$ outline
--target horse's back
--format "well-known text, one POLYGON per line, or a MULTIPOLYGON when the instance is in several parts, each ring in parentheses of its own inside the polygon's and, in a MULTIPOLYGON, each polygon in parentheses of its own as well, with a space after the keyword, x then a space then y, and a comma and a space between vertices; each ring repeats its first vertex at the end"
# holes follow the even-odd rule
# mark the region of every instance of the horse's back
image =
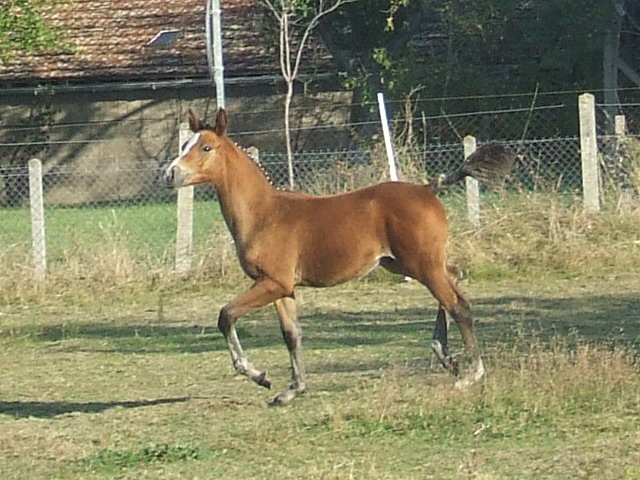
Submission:
POLYGON ((376 193, 385 223, 387 240, 391 243, 394 254, 399 255, 402 251, 406 254, 413 254, 426 247, 436 247, 440 249, 446 246, 448 227, 445 209, 442 203, 430 185, 421 185, 409 183, 389 182, 381 185, 376 193))
POLYGON ((339 195, 318 197, 308 195, 286 194, 287 201, 278 209, 282 222, 288 226, 279 232, 284 235, 278 243, 278 249, 292 254, 296 252, 295 268, 301 276, 300 284, 319 286, 329 286, 364 274, 377 265, 382 257, 400 258, 415 254, 420 255, 431 255, 425 249, 432 245, 439 253, 446 243, 446 219, 443 206, 429 186, 400 182, 387 182, 339 195))
POLYGON ((438 225, 443 224, 446 230, 446 217, 444 207, 430 185, 424 185, 405 182, 385 182, 342 194, 322 196, 292 193, 285 193, 285 200, 279 209, 281 221, 292 226, 299 223, 304 224, 303 228, 306 232, 317 230, 319 234, 331 232, 334 237, 342 231, 356 237, 379 234, 389 228, 423 228, 425 224, 438 225))
POLYGON ((362 196, 375 204, 380 216, 390 228, 400 228, 404 230, 418 230, 428 225, 432 227, 443 224, 446 230, 446 216, 444 207, 430 185, 423 185, 405 182, 386 182, 363 189, 353 193, 362 196))
POLYGON ((334 217, 341 214, 346 215, 352 212, 374 205, 379 208, 389 207, 394 210, 399 210, 431 208, 444 212, 442 205, 431 185, 394 181, 392 182, 384 182, 348 192, 334 195, 323 195, 319 196, 295 192, 283 192, 285 198, 293 203, 293 210, 299 209, 308 215, 310 211, 314 213, 322 213, 322 211, 330 211, 334 217))

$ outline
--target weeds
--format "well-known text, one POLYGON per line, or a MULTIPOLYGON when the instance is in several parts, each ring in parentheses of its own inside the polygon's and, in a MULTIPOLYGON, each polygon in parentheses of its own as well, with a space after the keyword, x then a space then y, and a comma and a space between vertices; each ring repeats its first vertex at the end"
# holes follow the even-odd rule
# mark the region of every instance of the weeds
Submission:
POLYGON ((508 194, 483 210, 483 223, 480 229, 471 228, 459 210, 452 210, 451 258, 459 262, 460 266, 476 279, 511 278, 534 278, 540 275, 553 275, 565 277, 608 275, 637 271, 640 266, 640 208, 624 213, 607 211, 597 215, 586 214, 578 201, 567 202, 562 196, 550 193, 521 193, 508 194))
POLYGON ((134 450, 102 450, 79 462, 91 470, 101 469, 110 470, 138 467, 146 464, 157 463, 168 463, 199 460, 212 455, 214 452, 204 447, 190 444, 177 444, 173 445, 162 443, 164 444, 153 444, 134 450))
POLYGON ((357 438, 409 436, 434 445, 443 443, 461 445, 470 442, 524 439, 531 440, 568 435, 575 429, 592 427, 597 431, 626 430, 623 420, 639 426, 634 412, 640 408, 640 367, 635 353, 625 349, 612 349, 602 345, 591 345, 578 338, 555 337, 549 343, 526 337, 520 340, 520 347, 508 344, 494 346, 490 352, 490 374, 481 387, 464 391, 453 390, 446 384, 432 386, 427 401, 417 393, 423 386, 415 387, 416 375, 409 369, 397 367, 372 389, 370 384, 362 395, 363 403, 333 410, 317 427, 321 429, 329 429, 342 436, 357 438))
MULTIPOLYGON (((53 296, 89 296, 121 290, 133 292, 149 289, 179 289, 187 282, 202 282, 215 285, 237 284, 246 281, 236 259, 233 242, 214 204, 196 205, 211 221, 197 223, 192 271, 187 277, 174 274, 173 214, 167 206, 150 206, 149 214, 158 224, 158 232, 145 231, 135 220, 145 213, 144 206, 138 206, 131 212, 125 209, 95 213, 93 217, 81 211, 76 219, 70 210, 55 211, 56 227, 53 232, 56 246, 49 258, 48 279, 44 289, 33 283, 30 257, 25 245, 17 244, 0 245, 0 304, 26 300, 31 301, 53 296), (81 224, 93 221, 85 234, 81 224), (153 255, 145 246, 153 242, 153 255), (68 231, 61 228, 62 223, 71 225, 68 231)), ((474 229, 466 219, 466 208, 456 190, 443 196, 451 223, 449 262, 456 263, 475 281, 503 279, 534 279, 540 275, 570 278, 631 273, 640 269, 640 208, 617 209, 613 205, 596 215, 584 213, 580 199, 551 190, 540 192, 503 190, 499 192, 486 192, 483 197, 482 226, 474 229)), ((376 177, 383 169, 378 154, 372 164, 349 168, 345 166, 318 172, 311 182, 325 191, 351 189, 383 179, 376 177)), ((417 160, 405 151, 401 167, 413 176, 417 160)))
MULTIPOLYGON (((60 307, 48 303, 5 314, 1 348, 3 398, 0 402, 0 471, 5 479, 191 478, 243 478, 375 479, 480 478, 618 479, 637 473, 639 454, 640 369, 637 354, 637 279, 624 295, 607 282, 593 283, 588 289, 571 281, 552 284, 545 281, 518 291, 513 285, 488 284, 485 293, 473 295, 489 375, 480 385, 464 390, 453 389, 453 380, 438 367, 429 366, 427 318, 435 306, 416 282, 396 285, 391 296, 388 284, 366 282, 328 291, 304 289, 301 298, 301 323, 307 339, 305 354, 309 375, 309 392, 288 409, 269 409, 264 406, 270 395, 246 380, 235 378, 224 342, 213 326, 205 336, 197 325, 211 323, 211 298, 200 293, 166 293, 162 315, 151 310, 156 291, 120 302, 60 307), (611 317, 627 319, 628 342, 609 342, 611 317), (524 323, 523 317, 539 317, 567 328, 539 330, 524 323), (568 328, 574 323, 585 327, 585 334, 568 328), (518 300, 531 290, 535 301, 518 300)), ((271 369, 273 380, 284 385, 289 380, 286 351, 271 308, 243 320, 241 337, 254 364, 271 369)), ((231 287, 215 292, 215 305, 232 294, 231 287)), ((459 352, 460 338, 452 328, 451 348, 459 352)))

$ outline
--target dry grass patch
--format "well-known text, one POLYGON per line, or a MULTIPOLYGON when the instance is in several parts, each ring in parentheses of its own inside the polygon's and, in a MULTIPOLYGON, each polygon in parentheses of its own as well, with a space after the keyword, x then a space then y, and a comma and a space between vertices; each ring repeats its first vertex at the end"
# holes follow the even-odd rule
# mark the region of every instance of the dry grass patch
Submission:
MULTIPOLYGON (((456 192, 444 197, 451 222, 450 258, 475 280, 518 279, 534 280, 541 276, 569 277, 609 275, 636 272, 640 267, 640 207, 621 212, 610 209, 596 215, 585 214, 579 199, 550 192, 488 193, 483 196, 483 223, 480 229, 471 228, 466 218, 466 210, 456 192)), ((174 268, 175 245, 171 241, 161 249, 156 243, 154 257, 141 246, 147 239, 138 238, 129 231, 132 224, 115 220, 99 223, 98 234, 93 228, 84 233, 79 225, 71 230, 72 241, 55 237, 51 240, 65 245, 49 256, 48 280, 44 286, 34 284, 30 257, 24 245, 0 245, 0 303, 31 302, 54 296, 87 297, 124 290, 135 294, 146 289, 169 290, 183 288, 185 282, 208 283, 221 286, 238 284, 244 281, 230 236, 218 217, 211 225, 206 225, 206 234, 196 239, 192 271, 188 277, 175 275, 174 268)), ((215 205, 201 205, 202 209, 216 213, 215 205)), ((154 212, 159 219, 166 219, 170 212, 154 212)), ((80 211, 74 221, 80 223, 84 217, 80 211)), ((170 239, 174 236, 163 230, 163 235, 170 239)))
MULTIPOLYGON (((636 414, 640 406, 640 375, 633 340, 612 344, 600 319, 628 317, 628 336, 637 335, 633 322, 635 293, 640 291, 637 281, 627 283, 631 293, 623 295, 607 283, 586 285, 569 282, 522 286, 504 283, 466 286, 476 301, 479 335, 484 344, 490 374, 480 386, 462 391, 454 389, 451 377, 429 361, 429 332, 436 306, 422 286, 412 283, 355 282, 332 290, 301 290, 301 314, 310 391, 287 409, 267 409, 266 404, 273 394, 234 374, 224 342, 214 325, 216 310, 240 288, 166 291, 162 316, 158 312, 157 292, 115 298, 108 302, 35 305, 5 312, 0 337, 1 384, 0 413, 0 477, 10 479, 211 478, 271 479, 393 479, 632 478, 640 461, 640 425, 636 414), (546 336, 527 327, 528 316, 542 316, 553 311, 547 323, 585 325, 589 337, 579 334, 546 336)), ((241 320, 240 335, 254 364, 268 370, 276 388, 283 388, 289 380, 288 359, 272 308, 241 320)), ((459 337, 453 334, 452 346, 459 351, 459 337)))
POLYGON ((452 224, 451 255, 472 275, 481 278, 524 276, 531 278, 542 275, 570 276, 589 276, 637 271, 640 266, 640 208, 625 212, 606 211, 600 214, 585 213, 579 199, 568 200, 552 193, 520 193, 516 195, 507 195, 489 206, 483 208, 483 223, 480 229, 471 229, 459 210, 451 210, 452 224))

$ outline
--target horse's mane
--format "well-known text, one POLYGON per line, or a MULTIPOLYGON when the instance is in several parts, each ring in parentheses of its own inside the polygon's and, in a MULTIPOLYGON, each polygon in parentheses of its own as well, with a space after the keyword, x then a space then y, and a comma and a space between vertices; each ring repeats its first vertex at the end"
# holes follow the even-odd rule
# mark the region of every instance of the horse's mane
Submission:
MULTIPOLYGON (((270 185, 275 187, 274 183, 269 174, 261 163, 258 157, 251 153, 250 149, 242 146, 237 143, 230 138, 226 135, 223 136, 228 139, 230 144, 232 145, 238 150, 249 158, 253 163, 262 173, 270 185)), ((213 127, 206 125, 205 128, 207 130, 214 131, 213 127)))

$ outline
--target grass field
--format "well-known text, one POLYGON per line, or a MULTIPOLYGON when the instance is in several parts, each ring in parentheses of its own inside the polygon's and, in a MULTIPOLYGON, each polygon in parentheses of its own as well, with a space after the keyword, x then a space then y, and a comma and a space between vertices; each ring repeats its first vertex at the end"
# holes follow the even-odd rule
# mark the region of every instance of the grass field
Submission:
MULTIPOLYGON (((176 203, 159 203, 157 204, 130 205, 99 207, 48 207, 45 212, 45 220, 48 255, 52 268, 56 268, 56 262, 63 262, 79 250, 85 249, 91 251, 96 244, 119 243, 123 248, 125 244, 135 257, 155 261, 160 261, 167 256, 167 250, 174 246, 176 232, 176 203)), ((0 209, 0 248, 5 249, 11 247, 20 254, 28 252, 31 240, 31 220, 28 208, 0 209)), ((217 201, 194 201, 194 237, 203 238, 210 234, 222 220, 217 201)))
MULTIPOLYGON (((472 298, 490 374, 482 384, 461 392, 452 389, 452 379, 432 362, 427 347, 436 304, 416 282, 362 280, 328 290, 299 290, 310 389, 288 408, 267 408, 271 393, 234 374, 223 339, 213 326, 217 311, 243 284, 223 287, 187 282, 178 287, 134 292, 125 289, 87 301, 59 297, 40 302, 6 304, 0 308, 0 479, 191 479, 230 478, 255 479, 603 479, 640 478, 640 368, 636 360, 640 349, 640 281, 635 275, 577 281, 477 282, 463 286, 472 298)), ((254 364, 268 371, 277 390, 289 384, 288 359, 272 309, 267 308, 241 321, 239 334, 254 364)), ((459 351, 459 338, 454 330, 453 347, 459 351)))
MULTIPOLYGON (((463 197, 456 194, 442 196, 451 221, 450 258, 478 281, 552 275, 567 278, 625 273, 640 270, 640 208, 618 213, 612 203, 601 215, 585 215, 579 198, 546 192, 503 193, 483 195, 482 229, 473 228, 468 221, 463 197)), ((175 260, 176 206, 169 203, 92 208, 50 208, 45 211, 48 271, 54 291, 62 284, 75 286, 79 278, 83 283, 145 283, 171 272, 175 260)), ((32 288, 30 252, 30 222, 28 209, 0 209, 0 301, 15 290, 21 299, 32 288)), ((194 202, 194 270, 198 276, 225 275, 230 272, 239 277, 230 238, 223 224, 218 203, 212 200, 194 202)))
MULTIPOLYGON (((185 278, 172 273, 176 213, 172 204, 88 209, 48 209, 49 266, 47 284, 34 286, 29 265, 29 212, 19 209, 0 212, 0 479, 332 479, 640 479, 640 218, 640 208, 621 213, 610 206, 600 215, 585 215, 578 200, 537 192, 514 194, 502 192, 483 202, 483 227, 471 229, 458 197, 444 196, 451 221, 450 257, 464 272, 464 288, 471 296, 489 375, 481 384, 464 391, 454 390, 452 378, 434 363, 428 348, 436 303, 420 285, 380 273, 330 290, 300 290, 298 294, 310 390, 287 408, 267 408, 267 401, 289 383, 289 360, 271 307, 240 320, 239 335, 253 363, 269 372, 275 391, 271 393, 234 374, 224 341, 214 325, 220 307, 248 284, 241 274, 215 202, 196 202, 194 273, 185 278)), ((462 349, 453 328, 453 349, 462 349)))
MULTIPOLYGON (((175 263, 176 204, 154 204, 100 207, 64 208, 45 208, 45 224, 48 286, 51 290, 43 293, 57 295, 64 291, 90 290, 97 289, 130 283, 138 284, 152 281, 171 272, 175 263)), ((0 209, 0 302, 20 301, 33 296, 31 249, 31 228, 29 210, 25 208, 0 209)), ((226 246, 230 246, 230 238, 225 229, 217 201, 194 201, 194 255, 193 266, 197 267, 207 263, 213 263, 212 270, 221 269, 227 262, 226 257, 220 259, 219 239, 226 246)))

